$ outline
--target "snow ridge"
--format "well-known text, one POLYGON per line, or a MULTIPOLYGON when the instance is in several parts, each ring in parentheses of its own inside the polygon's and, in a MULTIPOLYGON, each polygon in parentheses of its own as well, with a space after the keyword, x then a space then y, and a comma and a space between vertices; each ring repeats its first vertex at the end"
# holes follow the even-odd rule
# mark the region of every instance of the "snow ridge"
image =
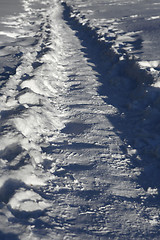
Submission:
MULTIPOLYGON (((81 18, 77 20, 77 14, 71 18, 69 14, 74 12, 63 2, 56 0, 41 2, 42 6, 40 12, 39 1, 33 0, 23 0, 25 14, 11 19, 13 26, 18 22, 20 31, 16 40, 1 47, 0 54, 7 60, 9 55, 12 61, 5 62, 1 72, 0 105, 0 143, 0 158, 1 166, 0 189, 1 225, 0 234, 1 239, 78 239, 150 239, 159 239, 159 212, 158 208, 159 186, 155 179, 149 185, 145 174, 150 172, 150 157, 152 157, 154 174, 158 161, 157 155, 153 160, 152 153, 155 146, 148 136, 151 130, 150 123, 154 126, 154 119, 150 118, 150 112, 145 114, 151 97, 147 98, 147 105, 144 99, 150 94, 152 79, 145 71, 139 69, 134 60, 126 58, 122 61, 119 60, 119 55, 113 51, 111 43, 101 39, 97 33, 96 29, 92 29, 88 24, 80 23, 81 18), (145 126, 141 131, 144 115, 147 122, 145 126), (146 170, 143 175, 140 169, 146 166, 146 170), (135 101, 141 103, 137 105, 135 101)), ((158 142, 159 138, 154 132, 152 138, 156 137, 153 141, 158 142)))
POLYGON ((117 124, 117 120, 113 119, 110 119, 120 137, 126 145, 131 146, 142 159, 141 163, 137 160, 133 162, 133 166, 136 167, 138 162, 142 168, 148 168, 152 164, 152 170, 147 173, 147 177, 151 177, 150 181, 145 180, 144 188, 147 189, 147 184, 151 184, 153 187, 157 187, 159 190, 159 186, 157 178, 158 174, 157 166, 159 166, 159 135, 157 131, 159 125, 158 121, 160 113, 158 104, 160 93, 158 88, 154 84, 157 80, 155 75, 152 75, 151 71, 145 68, 142 69, 137 60, 132 56, 123 48, 117 49, 115 48, 113 39, 107 37, 105 32, 103 35, 103 30, 93 26, 89 19, 75 8, 75 6, 71 6, 62 1, 66 10, 65 17, 73 29, 77 30, 77 36, 81 39, 82 45, 88 49, 86 53, 90 61, 94 65, 93 69, 96 69, 99 75, 99 80, 102 84, 99 88, 99 93, 103 98, 106 103, 115 106, 119 111, 119 116, 116 117, 121 124, 117 124), (127 126, 128 132, 124 127, 127 126))

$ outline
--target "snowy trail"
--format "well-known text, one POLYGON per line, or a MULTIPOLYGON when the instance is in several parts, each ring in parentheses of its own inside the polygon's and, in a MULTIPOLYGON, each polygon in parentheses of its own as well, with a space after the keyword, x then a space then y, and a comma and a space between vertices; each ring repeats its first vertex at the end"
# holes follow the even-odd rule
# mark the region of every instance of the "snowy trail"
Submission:
MULTIPOLYGON (((98 90, 101 85, 96 67, 88 58, 86 53, 88 49, 83 46, 76 30, 73 30, 65 20, 63 14, 65 5, 56 0, 38 16, 38 11, 30 8, 31 1, 24 1, 25 8, 30 30, 20 40, 15 47, 19 52, 20 62, 15 68, 15 73, 9 76, 8 81, 3 81, 0 98, 1 117, 0 152, 1 170, 0 189, 1 225, 0 236, 4 239, 79 239, 158 239, 159 213, 156 206, 150 206, 146 204, 145 200, 158 194, 152 189, 147 192, 136 183, 136 179, 140 173, 140 169, 130 169, 130 156, 134 155, 135 149, 128 147, 129 154, 125 152, 126 146, 117 134, 110 120, 120 114, 118 108, 104 101, 98 90), (35 34, 30 26, 34 24, 38 28, 35 34)), ((24 28, 24 22, 20 22, 22 29, 24 28)))

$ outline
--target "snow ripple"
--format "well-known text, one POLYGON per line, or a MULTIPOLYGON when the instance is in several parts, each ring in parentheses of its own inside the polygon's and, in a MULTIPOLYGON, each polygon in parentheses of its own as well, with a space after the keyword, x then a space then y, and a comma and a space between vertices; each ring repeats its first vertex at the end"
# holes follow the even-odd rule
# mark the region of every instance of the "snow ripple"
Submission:
MULTIPOLYGON (((69 14, 71 10, 66 4, 54 0, 39 11, 39 1, 32 0, 28 1, 24 0, 25 17, 27 21, 21 16, 19 22, 21 29, 18 39, 9 47, 4 45, 0 50, 1 56, 12 59, 12 64, 5 63, 1 73, 2 81, 0 92, 0 130, 0 155, 1 169, 0 186, 1 226, 0 237, 11 239, 95 239, 125 239, 146 238, 149 231, 156 235, 156 230, 159 226, 159 216, 155 215, 156 208, 146 208, 148 200, 153 201, 158 195, 157 187, 151 187, 146 191, 136 182, 141 172, 140 168, 131 169, 131 161, 138 160, 143 161, 140 154, 140 150, 129 144, 130 139, 124 129, 129 126, 131 115, 127 115, 127 121, 123 121, 127 112, 121 111, 130 108, 136 108, 132 99, 125 101, 131 93, 133 98, 137 98, 138 91, 132 91, 141 85, 140 94, 149 86, 151 78, 131 60, 120 63, 118 55, 111 49, 111 45, 100 39, 95 30, 90 28, 88 24, 77 20, 76 16, 71 18, 69 14), (102 80, 105 75, 107 76, 107 83, 102 80), (125 71, 125 78, 122 72, 125 71)), ((12 21, 13 26, 17 20, 16 16, 12 21)), ((143 142, 139 137, 137 141, 143 142)), ((137 129, 141 125, 135 125, 137 129)))

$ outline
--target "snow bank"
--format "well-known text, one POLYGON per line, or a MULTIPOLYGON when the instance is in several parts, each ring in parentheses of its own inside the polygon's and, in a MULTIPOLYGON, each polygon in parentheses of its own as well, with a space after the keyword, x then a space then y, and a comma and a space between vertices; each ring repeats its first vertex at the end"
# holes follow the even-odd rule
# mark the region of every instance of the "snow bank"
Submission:
MULTIPOLYGON (((159 60, 152 61, 141 61, 141 67, 135 57, 129 53, 130 47, 141 47, 141 40, 134 36, 135 32, 125 33, 116 28, 115 18, 108 19, 107 26, 102 18, 99 23, 96 19, 87 17, 94 13, 97 1, 89 1, 88 7, 85 1, 61 1, 53 1, 23 0, 24 14, 7 18, 4 24, 13 26, 16 30, 13 34, 2 30, 4 34, 12 37, 12 42, 2 43, 0 47, 0 84, 0 138, 1 142, 0 147, 0 188, 1 226, 0 237, 14 239, 62 239, 84 238, 95 239, 110 237, 137 237, 137 226, 141 239, 150 232, 156 234, 156 230, 159 226, 159 216, 154 213, 154 209, 148 210, 143 207, 150 199, 152 203, 159 197, 158 171, 154 171, 159 163, 160 152, 159 143, 159 121, 160 112, 159 105, 160 101, 159 89, 155 87, 155 81, 152 74, 154 70, 158 71, 159 65, 159 60), (153 177, 152 181, 141 181, 141 177, 145 179, 153 177), (140 171, 144 167, 144 175, 140 171), (144 190, 137 184, 143 185, 144 190), (84 15, 83 8, 87 9, 84 15)), ((123 6, 122 1, 118 1, 118 7, 123 6)), ((102 3, 101 12, 106 13, 102 3)), ((136 15, 131 15, 134 20, 136 15)))
POLYGON ((130 47, 126 49, 127 45, 135 40, 131 35, 133 34, 124 33, 119 29, 114 30, 114 21, 104 19, 95 18, 96 8, 92 9, 92 13, 88 12, 88 8, 94 8, 92 4, 88 6, 88 2, 81 5, 80 1, 74 2, 67 0, 62 2, 65 9, 64 17, 75 31, 77 35, 81 40, 82 44, 86 50, 84 51, 88 58, 88 62, 91 62, 96 70, 99 74, 99 79, 103 86, 99 88, 99 92, 103 97, 107 104, 111 104, 118 108, 120 113, 119 120, 124 124, 125 128, 121 128, 114 118, 110 119, 123 141, 132 146, 133 149, 137 149, 137 152, 143 161, 140 164, 139 160, 133 161, 133 165, 141 164, 149 167, 144 167, 144 173, 139 181, 144 185, 145 189, 147 184, 143 179, 146 175, 152 182, 153 186, 160 187, 157 178, 160 154, 159 141, 160 141, 159 132, 159 124, 160 112, 159 103, 160 99, 159 80, 159 60, 140 61, 140 59, 130 51, 130 47), (151 164, 153 168, 149 168, 151 164))

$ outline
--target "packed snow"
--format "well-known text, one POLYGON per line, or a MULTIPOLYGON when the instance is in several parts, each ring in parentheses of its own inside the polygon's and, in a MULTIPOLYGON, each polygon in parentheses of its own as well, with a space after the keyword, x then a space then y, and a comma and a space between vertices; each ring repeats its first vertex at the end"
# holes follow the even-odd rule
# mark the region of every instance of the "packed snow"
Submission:
POLYGON ((160 86, 159 73, 160 69, 159 30, 160 18, 159 14, 160 6, 158 0, 58 0, 2 0, 0 6, 0 124, 0 240, 69 240, 73 239, 78 240, 84 239, 91 240, 120 239, 124 240, 133 239, 160 239, 160 202, 159 198, 160 184, 159 180, 160 170, 159 160, 160 154, 159 118, 160 114, 160 86))

